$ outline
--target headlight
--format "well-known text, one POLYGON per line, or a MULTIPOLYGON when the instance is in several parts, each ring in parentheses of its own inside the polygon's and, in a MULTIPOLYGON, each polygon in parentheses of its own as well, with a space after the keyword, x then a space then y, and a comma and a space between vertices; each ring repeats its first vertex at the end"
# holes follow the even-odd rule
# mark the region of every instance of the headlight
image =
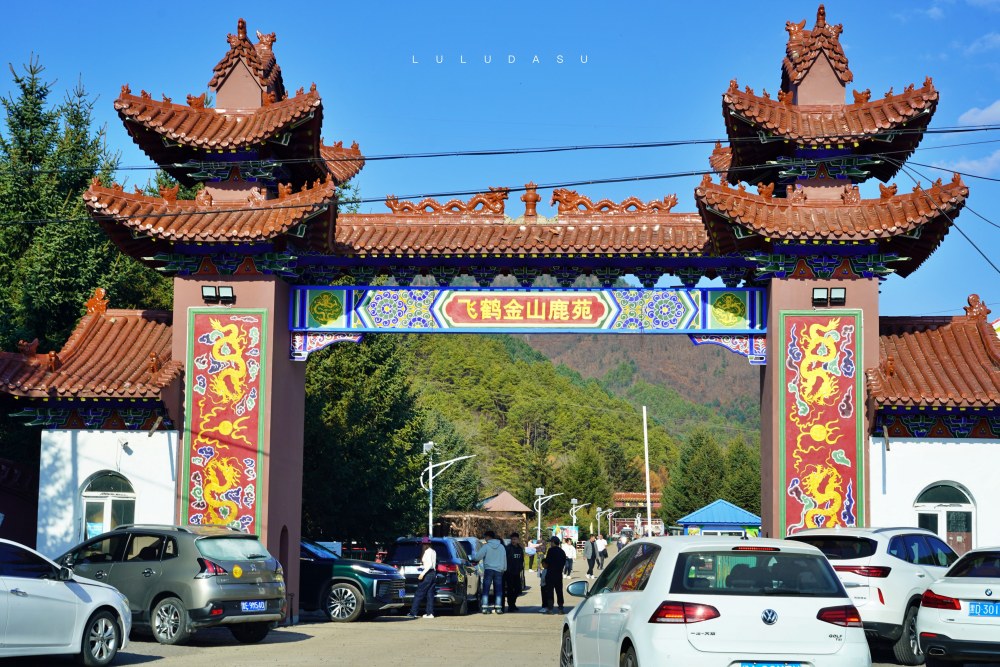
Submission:
POLYGON ((352 564, 351 567, 355 571, 370 575, 374 575, 381 574, 381 571, 377 569, 362 565, 352 564))

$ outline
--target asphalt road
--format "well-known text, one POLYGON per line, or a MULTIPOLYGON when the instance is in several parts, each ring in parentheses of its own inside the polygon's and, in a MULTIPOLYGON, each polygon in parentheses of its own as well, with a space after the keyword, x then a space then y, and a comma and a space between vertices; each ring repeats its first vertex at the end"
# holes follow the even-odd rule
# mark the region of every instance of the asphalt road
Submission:
MULTIPOLYGON (((298 625, 275 629, 258 645, 242 645, 234 640, 228 630, 219 628, 199 631, 186 646, 162 646, 149 636, 134 633, 128 648, 118 656, 114 665, 128 665, 238 667, 317 665, 357 665, 423 667, 441 667, 459 665, 518 667, 524 666, 539 667, 558 664, 561 616, 539 614, 540 596, 538 585, 534 585, 521 599, 522 612, 505 614, 501 616, 474 614, 464 617, 440 615, 433 619, 407 619, 401 616, 388 616, 369 621, 346 624, 327 623, 320 614, 303 614, 298 625)), ((73 664, 72 660, 0 660, 0 667, 10 665, 38 667, 73 664)), ((875 656, 879 667, 892 666, 891 656, 875 656)))

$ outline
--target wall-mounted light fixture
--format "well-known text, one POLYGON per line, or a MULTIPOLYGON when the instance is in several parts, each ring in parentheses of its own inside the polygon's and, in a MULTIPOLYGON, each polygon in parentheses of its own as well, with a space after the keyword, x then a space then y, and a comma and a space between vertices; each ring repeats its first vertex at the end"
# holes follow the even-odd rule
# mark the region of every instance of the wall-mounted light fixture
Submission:
POLYGON ((205 303, 219 303, 219 292, 217 287, 212 285, 202 285, 201 290, 202 298, 205 303))
POLYGON ((236 300, 233 286, 223 285, 219 286, 211 285, 201 285, 201 292, 203 301, 208 304, 220 304, 229 305, 234 304, 236 300))
POLYGON ((230 305, 235 303, 236 297, 235 299, 234 287, 224 285, 218 287, 219 303, 230 305))
POLYGON ((829 305, 829 290, 826 288, 813 288, 812 293, 812 305, 815 307, 825 307, 829 305))
POLYGON ((830 289, 830 293, 829 306, 846 306, 846 288, 842 287, 834 287, 830 289))

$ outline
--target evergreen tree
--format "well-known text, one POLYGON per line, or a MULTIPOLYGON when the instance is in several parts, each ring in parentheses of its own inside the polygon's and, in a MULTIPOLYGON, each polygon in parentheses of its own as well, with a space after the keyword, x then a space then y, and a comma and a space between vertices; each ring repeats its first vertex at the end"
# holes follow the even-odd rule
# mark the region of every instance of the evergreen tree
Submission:
POLYGON ((760 515, 761 493, 760 460, 759 446, 751 447, 741 437, 729 442, 726 453, 726 474, 722 497, 732 503, 755 514, 760 515))
POLYGON ((720 498, 724 492, 726 473, 726 465, 724 453, 712 434, 703 428, 692 432, 685 441, 681 449, 679 459, 671 472, 669 482, 664 490, 660 514, 668 525, 674 524, 678 519, 720 498))
MULTIPOLYGON (((435 516, 451 510, 465 511, 474 509, 476 503, 480 498, 480 478, 474 459, 468 459, 454 464, 434 481, 434 496, 435 516)), ((435 443, 433 451, 434 461, 439 463, 450 459, 473 454, 472 447, 457 431, 453 424, 436 411, 429 411, 424 417, 425 431, 428 438, 435 443)), ((422 461, 422 465, 426 466, 426 461, 422 461)))
POLYGON ((563 475, 563 484, 565 499, 577 498, 581 504, 590 502, 593 506, 601 506, 606 507, 610 504, 612 491, 604 463, 596 447, 591 444, 586 444, 576 449, 563 475))

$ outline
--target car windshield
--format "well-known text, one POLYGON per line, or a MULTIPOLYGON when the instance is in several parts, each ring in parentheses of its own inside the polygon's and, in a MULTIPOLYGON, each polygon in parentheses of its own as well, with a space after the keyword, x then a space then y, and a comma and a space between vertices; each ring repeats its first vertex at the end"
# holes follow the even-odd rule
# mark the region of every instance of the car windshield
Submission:
POLYGON ((947 577, 992 578, 1000 578, 1000 551, 969 552, 956 562, 946 574, 947 577))
POLYGON ((750 596, 762 595, 820 597, 846 597, 846 593, 828 561, 820 555, 785 552, 761 551, 698 551, 679 554, 670 592, 692 594, 750 596))
POLYGON ((875 554, 877 547, 877 541, 868 538, 831 535, 801 535, 789 537, 788 539, 812 545, 820 549, 829 560, 846 560, 868 558, 875 554))
MULTIPOLYGON (((385 561, 388 562, 400 563, 412 561, 420 561, 422 550, 421 543, 417 541, 405 541, 392 544, 389 548, 385 561)), ((447 544, 440 542, 433 542, 432 545, 436 553, 438 562, 451 561, 452 557, 449 551, 447 544)))
POLYGON ((304 541, 301 541, 301 546, 313 556, 318 558, 329 559, 338 559, 339 557, 336 553, 318 544, 304 541))
POLYGON ((240 537, 204 537, 196 540, 197 549, 204 557, 219 560, 252 560, 269 558, 271 556, 255 536, 240 537))

